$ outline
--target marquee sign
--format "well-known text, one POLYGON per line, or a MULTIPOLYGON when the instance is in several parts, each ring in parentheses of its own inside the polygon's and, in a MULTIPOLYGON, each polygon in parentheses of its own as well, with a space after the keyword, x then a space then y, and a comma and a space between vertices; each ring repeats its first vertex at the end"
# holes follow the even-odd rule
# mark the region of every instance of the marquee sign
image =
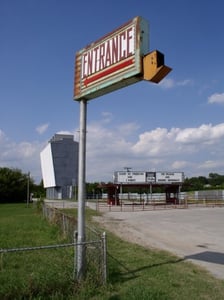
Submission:
POLYGON ((159 183, 163 184, 166 183, 180 183, 184 181, 184 176, 183 172, 156 172, 156 182, 159 183))
POLYGON ((119 172, 115 172, 115 177, 114 175, 115 182, 120 183, 145 183, 146 181, 146 173, 141 171, 127 171, 129 172, 123 171, 117 171, 119 172))
POLYGON ((119 28, 76 53, 75 64, 75 73, 74 96, 75 101, 83 99, 89 100, 100 96, 136 82, 142 80, 142 57, 149 51, 149 40, 148 23, 140 17, 136 17, 119 28))
POLYGON ((114 172, 114 183, 127 184, 144 184, 148 183, 153 184, 175 184, 183 183, 184 181, 184 173, 182 172, 155 172, 135 171, 118 171, 114 172))

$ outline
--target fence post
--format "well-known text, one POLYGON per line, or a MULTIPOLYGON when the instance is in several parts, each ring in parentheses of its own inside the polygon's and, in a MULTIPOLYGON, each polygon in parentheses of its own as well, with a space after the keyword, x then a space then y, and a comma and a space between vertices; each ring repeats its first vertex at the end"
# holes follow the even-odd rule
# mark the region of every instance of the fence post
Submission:
POLYGON ((76 229, 74 232, 74 279, 78 278, 77 277, 77 268, 78 270, 77 266, 78 262, 76 261, 78 260, 77 253, 77 248, 78 248, 77 244, 78 238, 78 233, 76 229))
POLYGON ((65 220, 65 216, 63 212, 62 214, 62 225, 63 235, 66 235, 66 229, 65 220))
POLYGON ((107 247, 106 232, 103 232, 102 237, 102 243, 103 259, 103 270, 102 274, 103 278, 101 279, 103 279, 103 283, 106 284, 107 280, 107 247))

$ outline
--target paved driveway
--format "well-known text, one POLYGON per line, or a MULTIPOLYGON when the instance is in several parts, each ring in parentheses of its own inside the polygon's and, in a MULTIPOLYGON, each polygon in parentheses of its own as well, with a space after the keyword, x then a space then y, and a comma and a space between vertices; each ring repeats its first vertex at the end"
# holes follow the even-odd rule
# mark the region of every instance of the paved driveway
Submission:
POLYGON ((108 212, 104 213, 103 220, 104 225, 125 239, 141 244, 145 246, 158 248, 167 250, 177 255, 193 262, 199 264, 209 270, 214 276, 224 279, 224 208, 217 208, 197 208, 149 211, 129 212, 108 212))

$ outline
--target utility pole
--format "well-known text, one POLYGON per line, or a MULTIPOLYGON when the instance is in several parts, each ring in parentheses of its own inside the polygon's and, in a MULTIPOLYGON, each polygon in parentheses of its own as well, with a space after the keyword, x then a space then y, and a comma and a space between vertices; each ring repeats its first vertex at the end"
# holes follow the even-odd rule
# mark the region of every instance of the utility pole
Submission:
POLYGON ((131 167, 124 167, 124 168, 127 172, 131 172, 129 171, 133 168, 131 167))

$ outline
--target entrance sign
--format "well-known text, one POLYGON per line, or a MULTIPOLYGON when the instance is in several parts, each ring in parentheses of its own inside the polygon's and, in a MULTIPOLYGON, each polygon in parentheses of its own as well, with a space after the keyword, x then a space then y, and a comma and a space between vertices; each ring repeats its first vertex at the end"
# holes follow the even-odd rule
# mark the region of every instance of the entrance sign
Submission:
POLYGON ((89 100, 142 80, 142 70, 143 66, 142 62, 142 58, 149 50, 149 37, 148 22, 140 17, 135 17, 135 18, 104 37, 86 47, 76 53, 75 64, 75 74, 74 95, 74 99, 78 100, 82 99, 89 100))
MULTIPOLYGON (((164 59, 163 54, 157 51, 149 53, 149 33, 147 21, 140 17, 136 17, 114 31, 86 47, 76 53, 75 64, 74 93, 74 100, 80 101, 80 123, 79 146, 79 162, 78 185, 78 222, 77 239, 78 243, 77 250, 77 280, 83 280, 86 269, 85 260, 85 201, 86 195, 85 191, 86 173, 86 140, 87 106, 87 101, 142 80, 159 83, 172 69, 164 65, 164 59)), ((126 179, 128 183, 139 182, 143 183, 146 181, 151 185, 155 178, 154 174, 149 173, 148 177, 145 172, 132 172, 132 174, 124 175, 120 174, 122 180, 126 179)))

